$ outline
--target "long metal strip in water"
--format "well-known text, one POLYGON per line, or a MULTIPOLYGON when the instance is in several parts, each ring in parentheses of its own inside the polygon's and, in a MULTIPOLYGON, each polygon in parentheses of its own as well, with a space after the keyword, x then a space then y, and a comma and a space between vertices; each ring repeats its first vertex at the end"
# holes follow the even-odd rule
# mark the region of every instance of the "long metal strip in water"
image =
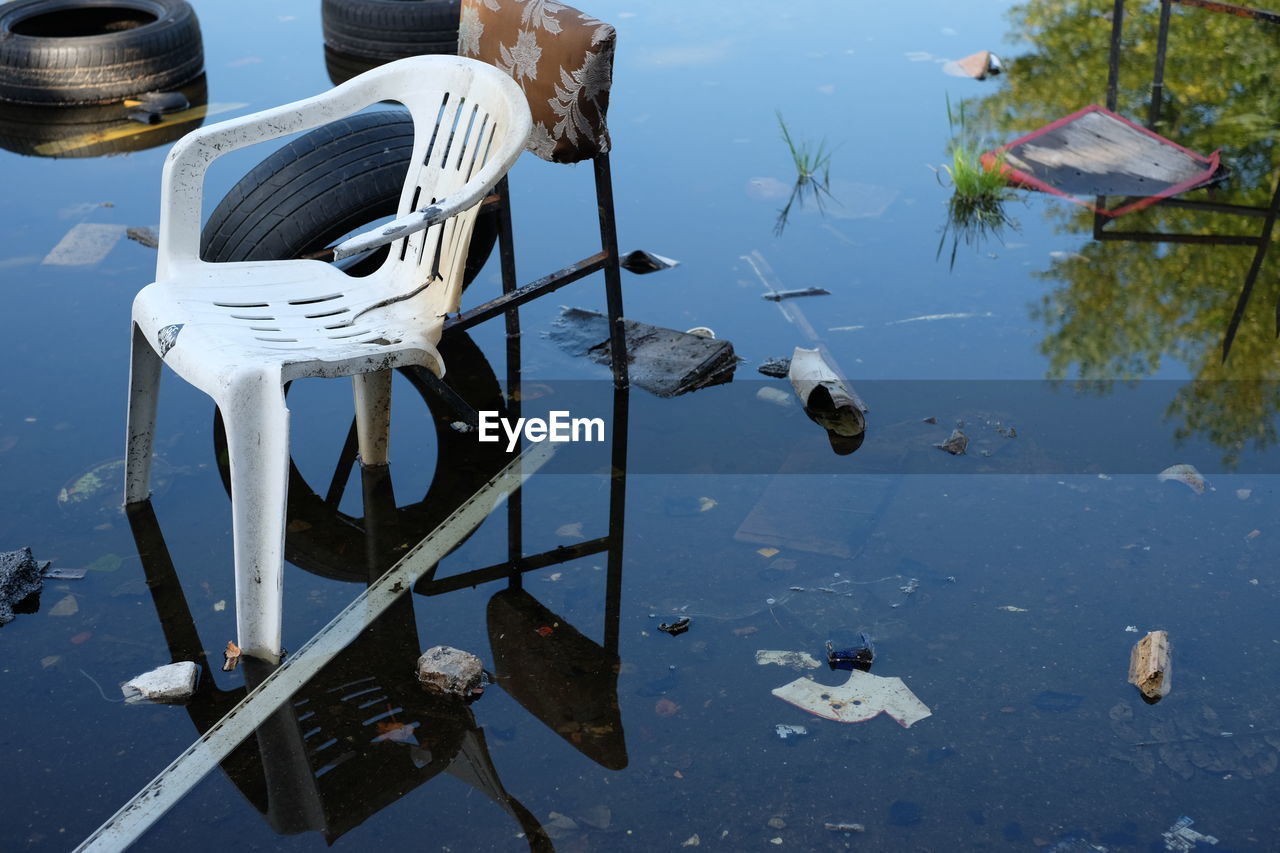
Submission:
POLYGON ((399 597, 407 593, 421 575, 450 552, 517 488, 551 458, 556 448, 552 442, 540 442, 518 456, 313 637, 145 787, 75 849, 79 851, 120 851, 131 845, 301 687, 399 597))

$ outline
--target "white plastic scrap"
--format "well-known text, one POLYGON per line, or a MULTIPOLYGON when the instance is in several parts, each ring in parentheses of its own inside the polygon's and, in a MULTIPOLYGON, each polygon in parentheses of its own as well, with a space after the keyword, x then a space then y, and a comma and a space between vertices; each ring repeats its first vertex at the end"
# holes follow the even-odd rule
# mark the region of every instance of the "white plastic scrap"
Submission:
POLYGON ((804 710, 821 717, 839 722, 850 723, 865 721, 885 712, 905 728, 931 715, 930 709, 897 677, 883 677, 853 669, 844 685, 836 686, 822 685, 806 677, 772 690, 774 695, 804 710))
POLYGON ((1188 853, 1196 848, 1198 841, 1210 845, 1215 845, 1219 842, 1216 837, 1203 834, 1190 828, 1194 822, 1190 817, 1182 816, 1162 835, 1167 850, 1177 853, 1188 853))
POLYGON ((168 703, 185 701, 191 698, 195 690, 199 669, 194 662, 185 661, 166 665, 140 675, 121 685, 123 696, 131 703, 140 703, 146 701, 168 703))
POLYGON ((783 724, 777 724, 775 727, 775 732, 780 739, 785 740, 791 737, 800 737, 808 734, 807 730, 804 726, 783 724))
POLYGON ((755 654, 755 660, 758 665, 778 664, 799 671, 807 669, 817 669, 820 665, 816 659, 806 652, 775 650, 757 650, 755 654))
POLYGON ((1204 494, 1207 484, 1205 479, 1193 465, 1183 463, 1170 466, 1156 475, 1159 482, 1172 481, 1184 483, 1197 494, 1204 494))

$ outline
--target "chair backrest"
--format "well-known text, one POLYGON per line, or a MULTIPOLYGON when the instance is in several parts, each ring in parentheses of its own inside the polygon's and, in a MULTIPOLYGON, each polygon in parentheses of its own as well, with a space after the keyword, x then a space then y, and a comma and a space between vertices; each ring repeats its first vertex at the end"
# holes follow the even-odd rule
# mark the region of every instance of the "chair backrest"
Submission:
POLYGON ((614 27, 555 0, 462 0, 458 45, 459 55, 490 63, 509 74, 525 91, 534 124, 528 150, 551 162, 572 163, 608 153, 611 144, 606 122, 616 36, 614 27))
MULTIPOLYGON (((321 126, 383 101, 398 101, 408 108, 414 120, 414 150, 396 213, 401 217, 456 193, 470 181, 488 188, 500 180, 524 148, 528 129, 526 106, 512 80, 482 63, 451 56, 423 56, 400 60, 370 70, 329 91, 307 99, 201 128, 179 141, 169 153, 162 186, 161 225, 157 278, 164 279, 179 266, 199 265, 199 226, 204 174, 210 162, 228 151, 321 126)), ((399 265, 392 278, 397 292, 426 282, 422 271, 443 273, 450 290, 460 286, 467 245, 476 212, 474 208, 430 228, 393 242, 387 263, 399 265)), ((316 180, 333 180, 333 175, 318 175, 316 180)))
MULTIPOLYGON (((405 216, 458 192, 497 155, 506 156, 518 141, 503 138, 519 125, 513 113, 525 105, 513 101, 507 82, 482 67, 470 66, 464 74, 424 75, 411 67, 402 70, 403 78, 391 90, 410 111, 414 124, 414 147, 396 215, 405 216)), ((444 279, 445 303, 456 309, 473 225, 479 209, 478 204, 434 226, 392 243, 387 263, 396 265, 392 288, 400 294, 430 283, 438 276, 444 279)), ((423 57, 448 60, 455 57, 423 57)))

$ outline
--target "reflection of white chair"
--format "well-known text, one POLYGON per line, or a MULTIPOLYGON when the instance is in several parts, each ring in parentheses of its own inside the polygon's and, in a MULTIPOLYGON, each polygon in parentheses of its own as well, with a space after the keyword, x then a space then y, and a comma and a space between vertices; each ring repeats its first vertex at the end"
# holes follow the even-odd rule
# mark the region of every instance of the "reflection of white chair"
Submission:
POLYGON ((161 361, 216 400, 227 427, 231 474, 238 638, 243 652, 271 660, 281 653, 281 599, 284 526, 289 457, 284 383, 303 377, 353 376, 361 456, 365 464, 386 464, 392 367, 417 364, 440 376, 445 369, 437 349, 445 313, 457 310, 466 255, 478 204, 524 150, 531 126, 526 97, 510 77, 485 63, 456 57, 413 57, 373 69, 322 95, 197 130, 174 145, 164 169, 157 281, 138 293, 134 305, 126 464, 126 504, 147 499, 161 361), (211 160, 233 149, 317 127, 388 99, 408 106, 415 124, 414 147, 395 222, 340 244, 338 258, 390 244, 388 258, 374 274, 356 279, 320 261, 302 260, 210 264, 199 258, 201 197, 204 174, 211 160))

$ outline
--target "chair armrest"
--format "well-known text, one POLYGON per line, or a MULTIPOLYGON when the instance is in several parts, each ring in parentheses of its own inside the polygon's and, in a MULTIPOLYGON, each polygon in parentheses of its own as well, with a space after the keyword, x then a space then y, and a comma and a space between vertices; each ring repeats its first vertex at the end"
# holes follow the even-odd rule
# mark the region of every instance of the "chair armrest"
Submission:
POLYGON ((169 152, 163 169, 157 271, 157 279, 166 278, 171 265, 199 261, 203 183, 209 165, 220 156, 247 146, 316 128, 359 111, 378 99, 368 87, 345 84, 327 92, 302 100, 235 118, 195 130, 178 141, 169 152))

